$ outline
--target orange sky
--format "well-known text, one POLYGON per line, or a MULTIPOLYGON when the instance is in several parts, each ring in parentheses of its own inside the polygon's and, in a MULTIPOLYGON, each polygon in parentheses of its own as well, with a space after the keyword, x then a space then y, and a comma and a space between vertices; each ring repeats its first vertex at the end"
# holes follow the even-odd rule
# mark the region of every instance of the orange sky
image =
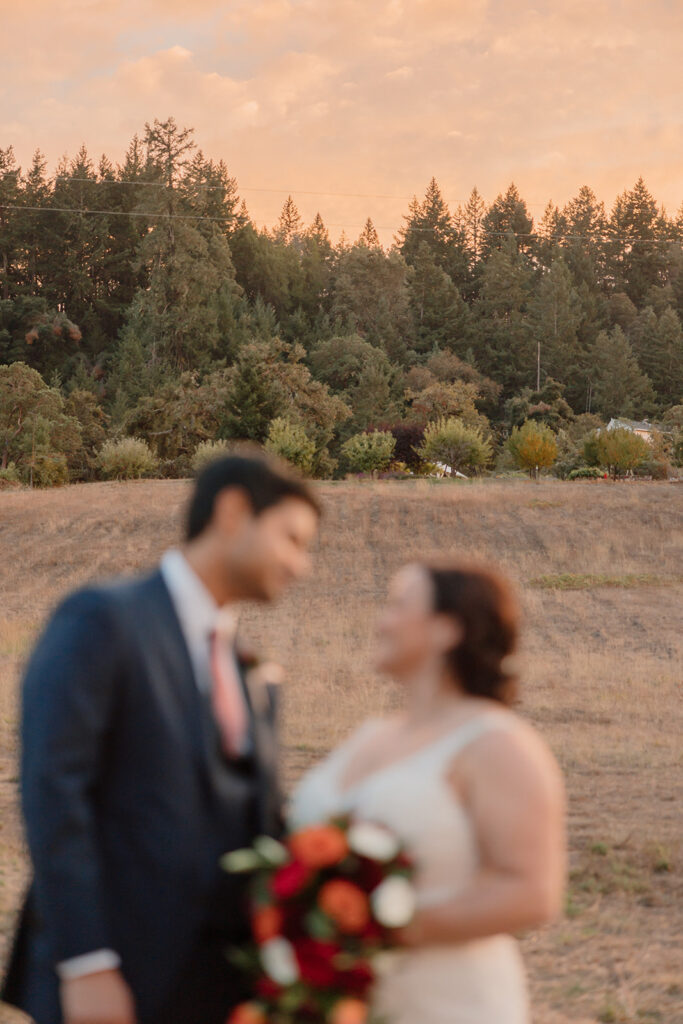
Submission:
POLYGON ((196 127, 196 140, 208 156, 225 158, 257 223, 272 223, 290 190, 307 220, 319 209, 335 238, 343 226, 354 239, 370 214, 389 242, 413 193, 421 194, 433 174, 450 200, 464 199, 475 184, 489 202, 514 179, 536 218, 549 198, 561 204, 587 182, 609 204, 642 173, 656 197, 673 213, 683 200, 683 0, 399 0, 13 0, 0 0, 0 147, 12 144, 23 165, 40 146, 53 168, 58 158, 85 142, 92 154, 120 159, 129 139, 148 120, 173 114, 180 123, 196 127), (305 192, 380 194, 399 198, 312 196, 305 192))

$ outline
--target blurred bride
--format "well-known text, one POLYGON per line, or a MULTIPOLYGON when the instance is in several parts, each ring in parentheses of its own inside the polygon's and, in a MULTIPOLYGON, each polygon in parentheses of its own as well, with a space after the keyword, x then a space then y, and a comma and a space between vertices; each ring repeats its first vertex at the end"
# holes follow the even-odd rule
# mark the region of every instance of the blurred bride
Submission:
POLYGON ((559 768, 543 739, 508 707, 514 696, 514 679, 508 669, 518 632, 518 608, 506 582, 491 571, 445 564, 413 564, 402 569, 393 579, 377 631, 377 668, 404 686, 407 710, 389 719, 367 721, 346 742, 305 777, 292 798, 292 826, 312 825, 342 811, 387 825, 404 839, 417 864, 418 910, 411 924, 397 935, 401 950, 388 956, 373 997, 373 1014, 392 1024, 528 1024, 530 1017, 524 968, 514 933, 550 922, 561 910, 565 869, 564 798, 559 768))

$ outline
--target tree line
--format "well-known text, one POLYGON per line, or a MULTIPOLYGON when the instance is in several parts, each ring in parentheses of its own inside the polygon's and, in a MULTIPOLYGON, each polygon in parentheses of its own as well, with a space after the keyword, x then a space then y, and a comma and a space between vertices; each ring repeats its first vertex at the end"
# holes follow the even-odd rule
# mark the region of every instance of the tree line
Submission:
POLYGON ((194 143, 193 132, 170 119, 145 125, 117 166, 104 155, 96 164, 84 147, 50 174, 39 151, 28 168, 18 167, 11 146, 0 150, 0 472, 47 483, 96 476, 103 446, 134 438, 144 441, 158 473, 187 474, 199 447, 240 438, 286 453, 312 475, 329 476, 368 462, 372 445, 409 469, 425 461, 435 424, 455 421, 481 440, 479 465, 506 464, 512 433, 530 421, 551 430, 558 446, 557 463, 575 470, 585 464, 585 438, 611 417, 656 419, 665 429, 661 458, 676 459, 683 397, 683 210, 668 216, 640 179, 616 199, 609 213, 587 185, 562 208, 549 203, 537 224, 514 183, 488 206, 475 187, 466 203, 451 210, 434 178, 421 199, 413 199, 391 247, 383 248, 370 218, 357 239, 332 241, 320 214, 307 226, 289 196, 273 229, 257 229, 225 162, 208 159, 194 143))

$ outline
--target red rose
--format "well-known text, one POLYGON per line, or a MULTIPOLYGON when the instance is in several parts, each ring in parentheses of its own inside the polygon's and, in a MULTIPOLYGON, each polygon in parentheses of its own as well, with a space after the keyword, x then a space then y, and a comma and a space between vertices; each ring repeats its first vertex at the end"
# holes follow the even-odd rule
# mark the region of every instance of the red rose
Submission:
POLYGON ((364 962, 359 962, 352 968, 344 972, 340 979, 343 989, 350 995, 361 997, 365 996, 374 981, 374 973, 370 965, 364 962))
POLYGON ((264 999, 275 999, 281 994, 282 990, 280 986, 270 978, 264 975, 256 980, 255 985, 256 994, 264 999))
POLYGON ((299 966, 302 981, 319 988, 332 987, 339 975, 333 961, 340 951, 340 947, 332 943, 327 943, 309 939, 303 939, 293 945, 299 966))
POLYGON ((370 893, 383 881, 386 876, 385 866, 365 858, 360 861, 357 876, 357 882, 366 893, 370 893))
POLYGON ((271 882, 271 891, 278 900, 286 900, 300 893, 307 883, 310 877, 310 869, 296 860, 281 867, 275 873, 271 882))
POLYGON ((385 936, 385 932, 379 924, 375 920, 371 918, 362 933, 362 937, 366 943, 373 943, 371 942, 381 943, 385 936))

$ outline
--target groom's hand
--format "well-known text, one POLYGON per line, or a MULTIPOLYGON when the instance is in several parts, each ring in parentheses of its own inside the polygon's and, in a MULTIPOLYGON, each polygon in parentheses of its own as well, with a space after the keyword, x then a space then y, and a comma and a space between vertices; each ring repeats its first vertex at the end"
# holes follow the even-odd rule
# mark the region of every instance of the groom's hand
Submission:
POLYGON ((64 1024, 136 1024, 136 1015, 132 993, 119 970, 106 970, 63 981, 61 985, 61 996, 64 1024))

